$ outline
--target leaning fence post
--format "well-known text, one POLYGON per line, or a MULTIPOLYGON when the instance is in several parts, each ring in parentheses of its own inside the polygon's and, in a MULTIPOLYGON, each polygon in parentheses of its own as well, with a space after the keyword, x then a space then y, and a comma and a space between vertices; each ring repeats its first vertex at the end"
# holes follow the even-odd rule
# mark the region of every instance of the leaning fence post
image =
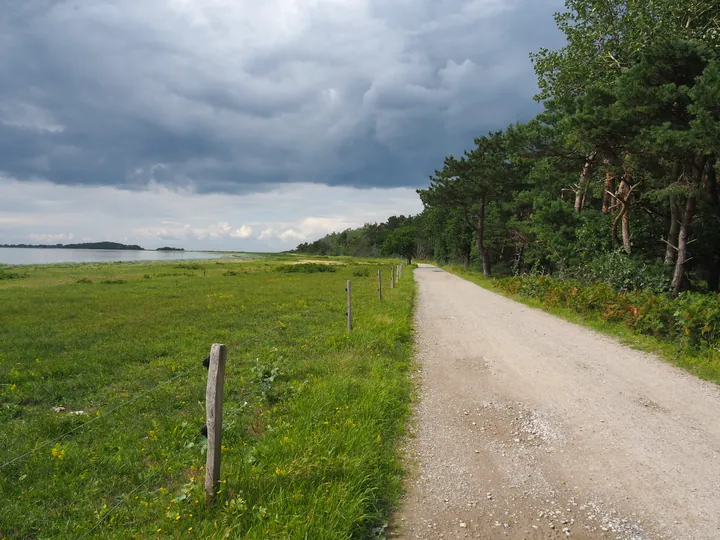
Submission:
POLYGON ((394 265, 391 265, 391 289, 395 288, 395 269, 394 265))
POLYGON ((206 402, 207 434, 208 442, 205 484, 206 502, 213 502, 219 489, 220 484, 222 425, 222 415, 225 367, 227 356, 227 346, 222 344, 213 344, 211 350, 206 391, 206 402))
POLYGON ((382 300, 382 285, 381 270, 378 270, 377 276, 378 282, 378 290, 379 300, 382 300))
POLYGON ((347 279, 346 293, 347 291, 347 326, 349 334, 352 330, 352 316, 351 293, 351 281, 347 279))

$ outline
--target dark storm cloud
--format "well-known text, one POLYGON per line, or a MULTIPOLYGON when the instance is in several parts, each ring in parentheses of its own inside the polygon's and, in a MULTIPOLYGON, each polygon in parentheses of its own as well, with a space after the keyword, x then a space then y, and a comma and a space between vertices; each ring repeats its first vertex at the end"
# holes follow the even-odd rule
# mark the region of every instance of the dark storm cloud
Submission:
POLYGON ((421 186, 447 153, 463 151, 474 137, 534 115, 535 79, 527 53, 561 44, 551 14, 562 6, 560 1, 514 0, 312 0, 284 1, 177 0, 7 1, 0 3, 0 171, 16 179, 45 178, 57 184, 95 184, 142 188, 150 182, 188 187, 204 193, 260 191, 281 182, 315 182, 366 187, 421 186))

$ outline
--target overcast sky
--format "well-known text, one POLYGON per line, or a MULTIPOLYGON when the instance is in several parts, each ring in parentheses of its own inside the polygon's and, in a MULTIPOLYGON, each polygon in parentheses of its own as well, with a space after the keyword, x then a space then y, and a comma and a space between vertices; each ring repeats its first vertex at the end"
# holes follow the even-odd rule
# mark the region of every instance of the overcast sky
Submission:
POLYGON ((424 187, 447 153, 462 153, 474 137, 535 115, 536 79, 527 54, 542 47, 555 48, 563 43, 551 16, 563 6, 559 0, 0 0, 0 243, 46 243, 107 240, 137 243, 149 248, 165 245, 208 249, 283 250, 333 231, 422 210, 415 189, 424 187))

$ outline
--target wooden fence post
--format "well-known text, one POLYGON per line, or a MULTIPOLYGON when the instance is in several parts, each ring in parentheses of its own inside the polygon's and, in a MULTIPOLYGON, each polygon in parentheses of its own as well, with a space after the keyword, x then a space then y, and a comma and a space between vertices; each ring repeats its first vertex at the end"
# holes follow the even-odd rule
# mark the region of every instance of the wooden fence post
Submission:
POLYGON ((382 285, 381 270, 378 270, 377 276, 378 282, 378 290, 379 300, 382 300, 382 285))
POLYGON ((207 434, 208 441, 205 484, 206 502, 210 503, 214 501, 220 486, 221 454, 222 438, 222 416, 225 370, 227 355, 227 346, 222 344, 213 344, 211 349, 206 394, 206 402, 207 434))
POLYGON ((395 269, 394 265, 391 265, 391 289, 394 289, 395 287, 395 269))
POLYGON ((352 332, 352 315, 351 292, 351 282, 352 281, 348 280, 346 289, 347 293, 347 323, 348 333, 352 332))

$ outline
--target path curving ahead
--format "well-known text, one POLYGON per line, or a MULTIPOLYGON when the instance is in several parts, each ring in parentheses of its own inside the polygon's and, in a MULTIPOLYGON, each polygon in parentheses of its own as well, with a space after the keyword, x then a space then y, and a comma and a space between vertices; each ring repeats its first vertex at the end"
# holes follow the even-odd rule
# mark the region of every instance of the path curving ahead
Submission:
POLYGON ((416 436, 409 444, 409 455, 416 468, 409 481, 407 496, 388 536, 406 538, 546 539, 557 538, 720 539, 720 387, 700 380, 650 355, 623 347, 613 339, 509 300, 432 266, 422 264, 415 272, 419 290, 416 323, 422 394, 416 412, 416 436))

